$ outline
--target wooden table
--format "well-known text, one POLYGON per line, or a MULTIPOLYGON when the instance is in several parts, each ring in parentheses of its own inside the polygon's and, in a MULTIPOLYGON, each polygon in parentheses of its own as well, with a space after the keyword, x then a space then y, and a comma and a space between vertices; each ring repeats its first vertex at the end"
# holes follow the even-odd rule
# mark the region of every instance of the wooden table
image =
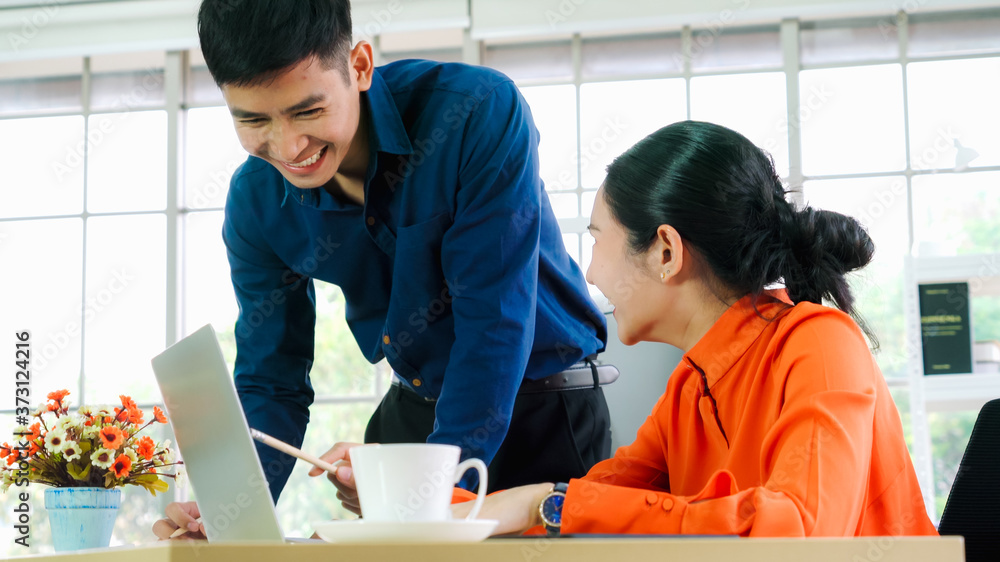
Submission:
POLYGON ((337 560, 356 562, 376 561, 411 562, 497 562, 501 561, 582 562, 637 562, 665 560, 691 562, 964 562, 964 545, 961 537, 909 537, 809 539, 673 538, 582 538, 552 539, 538 538, 490 539, 480 543, 444 544, 337 544, 313 543, 273 544, 166 542, 52 555, 36 555, 23 558, 28 560, 52 562, 217 562, 329 562, 337 560))

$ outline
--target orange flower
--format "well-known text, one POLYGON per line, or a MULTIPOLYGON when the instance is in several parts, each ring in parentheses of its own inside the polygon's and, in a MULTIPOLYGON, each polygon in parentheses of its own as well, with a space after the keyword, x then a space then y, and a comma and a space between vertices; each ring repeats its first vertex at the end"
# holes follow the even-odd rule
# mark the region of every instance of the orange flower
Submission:
POLYGON ((129 417, 129 410, 116 407, 114 408, 115 414, 114 420, 120 422, 124 422, 128 421, 129 417))
POLYGON ((0 459, 5 459, 10 455, 12 451, 12 447, 5 441, 0 447, 0 459))
POLYGON ((33 442, 41 436, 40 429, 40 423, 36 422, 29 427, 31 433, 28 437, 28 441, 33 442))
POLYGON ((28 457, 29 456, 30 457, 35 455, 41 448, 37 443, 33 442, 29 445, 28 457))
POLYGON ((155 442, 148 436, 144 436, 139 441, 136 451, 137 453, 147 460, 151 460, 155 452, 155 442))
POLYGON ((154 417, 157 422, 162 423, 167 423, 167 418, 163 412, 158 406, 154 406, 154 417))
POLYGON ((119 395, 121 400, 123 408, 130 410, 137 408, 136 403, 129 396, 123 395, 119 395))
POLYGON ((71 393, 67 390, 64 389, 62 390, 55 391, 48 393, 47 397, 49 400, 53 400, 57 402, 61 402, 64 397, 71 393))
POLYGON ((55 403, 53 403, 47 405, 47 410, 51 412, 51 411, 55 411, 60 409, 59 405, 55 403))
POLYGON ((117 478, 122 478, 128 475, 131 469, 132 460, 125 454, 120 454, 115 460, 115 461, 111 468, 117 478))
POLYGON ((143 413, 141 409, 136 407, 128 409, 128 421, 133 424, 138 425, 142 424, 144 420, 143 417, 143 413))
POLYGON ((101 429, 99 433, 102 442, 105 448, 112 450, 118 449, 122 444, 124 440, 124 436, 122 432, 118 427, 112 426, 108 426, 101 429))

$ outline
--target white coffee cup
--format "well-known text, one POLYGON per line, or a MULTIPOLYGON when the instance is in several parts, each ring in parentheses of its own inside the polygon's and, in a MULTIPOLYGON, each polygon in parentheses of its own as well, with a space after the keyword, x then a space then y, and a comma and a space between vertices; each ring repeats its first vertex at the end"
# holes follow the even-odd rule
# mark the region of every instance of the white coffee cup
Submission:
POLYGON ((477 469, 479 476, 478 491, 474 506, 466 519, 471 520, 477 516, 485 498, 487 486, 487 468, 481 459, 470 459, 459 464, 461 449, 457 446, 441 444, 370 444, 352 448, 349 454, 357 487, 363 518, 368 521, 392 522, 445 521, 451 518, 450 507, 454 486, 470 468, 477 469))

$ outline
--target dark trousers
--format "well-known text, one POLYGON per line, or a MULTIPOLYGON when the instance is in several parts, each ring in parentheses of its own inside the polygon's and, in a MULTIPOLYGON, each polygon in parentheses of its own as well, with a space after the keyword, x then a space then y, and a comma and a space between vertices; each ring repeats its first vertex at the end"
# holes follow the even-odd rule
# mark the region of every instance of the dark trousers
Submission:
MULTIPOLYGON (((506 438, 489 466, 489 492, 540 482, 565 482, 584 475, 595 464, 610 457, 611 444, 609 411, 602 389, 588 388, 517 395, 514 406, 512 419, 506 438)), ((436 402, 428 401, 409 390, 393 384, 369 422, 365 435, 365 443, 424 443, 433 429, 436 402)))

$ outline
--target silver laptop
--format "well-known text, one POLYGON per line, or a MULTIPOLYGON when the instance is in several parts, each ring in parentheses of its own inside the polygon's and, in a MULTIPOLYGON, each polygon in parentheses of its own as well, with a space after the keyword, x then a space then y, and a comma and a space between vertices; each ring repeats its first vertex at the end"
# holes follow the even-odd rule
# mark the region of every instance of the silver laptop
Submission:
POLYGON ((152 359, 152 365, 187 473, 194 491, 209 542, 284 542, 266 480, 230 373, 212 326, 206 325, 152 359))

